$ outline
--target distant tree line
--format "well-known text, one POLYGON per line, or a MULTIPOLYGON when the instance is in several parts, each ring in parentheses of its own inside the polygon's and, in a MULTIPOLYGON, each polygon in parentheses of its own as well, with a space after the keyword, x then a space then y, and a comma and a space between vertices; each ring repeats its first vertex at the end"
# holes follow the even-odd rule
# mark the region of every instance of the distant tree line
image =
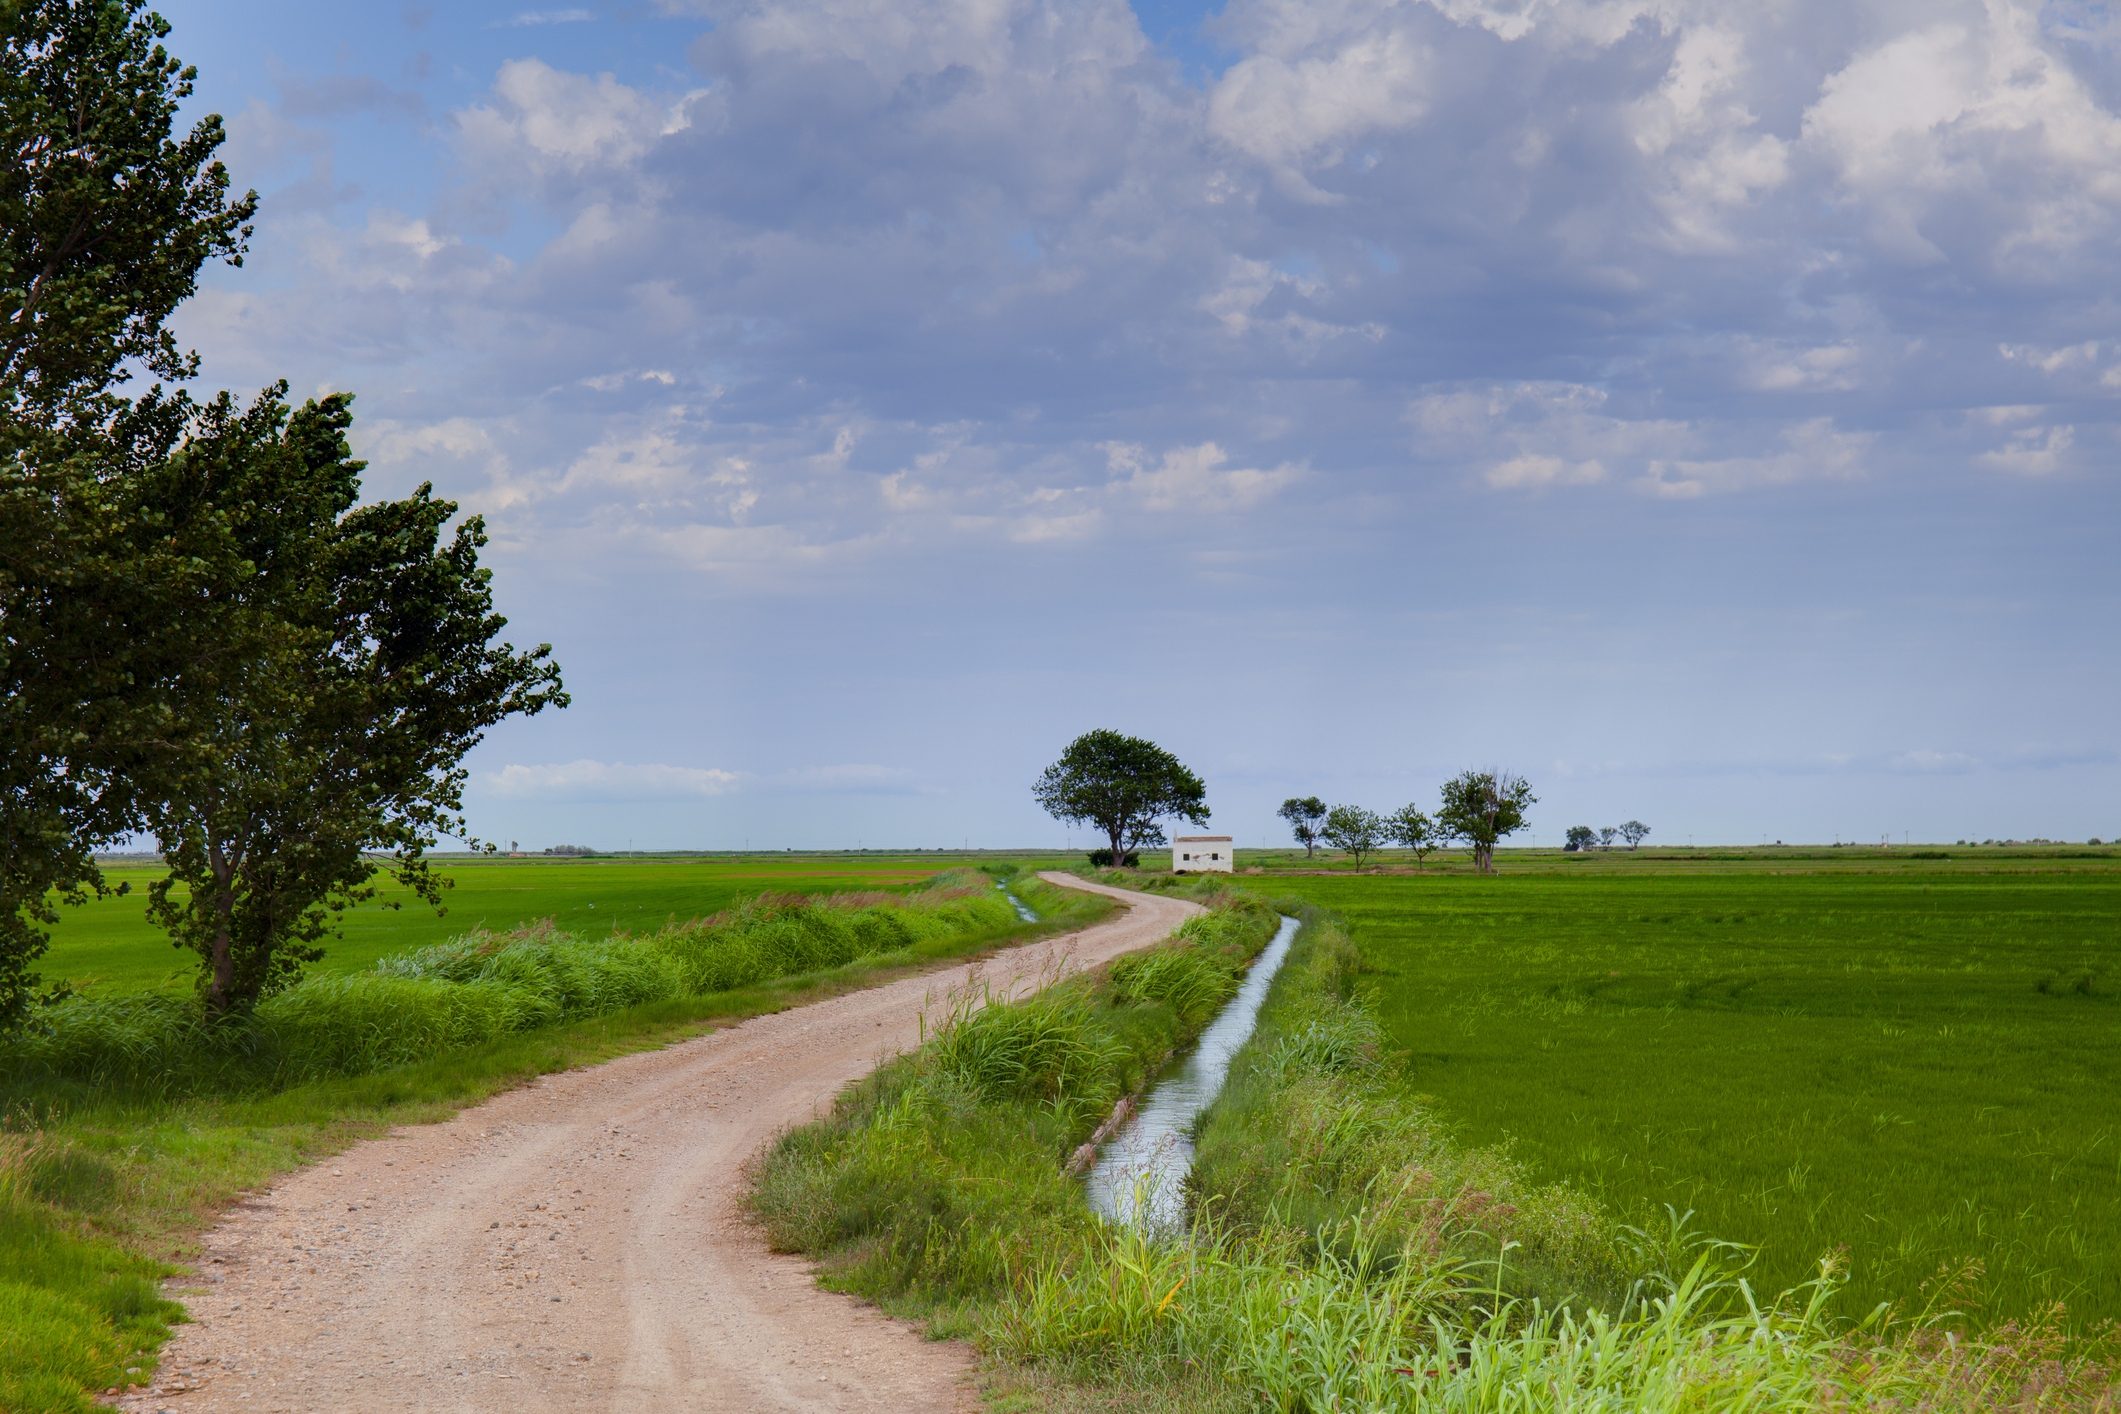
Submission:
POLYGON ((1443 785, 1434 815, 1411 803, 1385 816, 1356 805, 1327 806, 1317 796, 1287 799, 1276 813, 1289 824, 1296 840, 1312 855, 1320 842, 1350 855, 1359 869, 1365 857, 1391 843, 1414 852, 1418 869, 1429 852, 1457 840, 1471 849, 1477 869, 1492 873, 1495 847, 1527 824, 1525 810, 1537 800, 1524 778, 1503 770, 1467 770, 1443 785))
POLYGON ((0 1029, 21 1023, 48 992, 34 970, 60 903, 107 891, 94 854, 139 832, 155 836, 169 873, 148 890, 150 916, 199 957, 201 997, 213 1017, 239 1015, 314 960, 339 911, 372 896, 376 851, 416 896, 438 906, 442 887, 423 855, 444 834, 463 836, 461 758, 494 722, 567 702, 548 646, 521 651, 498 639, 481 524, 422 486, 404 500, 361 504, 361 463, 350 455, 351 395, 338 393, 292 407, 282 381, 242 406, 226 392, 202 404, 182 388, 200 366, 166 327, 209 259, 241 264, 258 198, 231 198, 216 114, 180 134, 174 122, 196 76, 161 47, 170 27, 135 0, 20 0, 0 13, 0 571, 0 1029), (135 369, 159 381, 136 397, 122 392, 135 369))
POLYGON ((1594 849, 1609 850, 1616 838, 1624 840, 1630 850, 1636 849, 1651 832, 1651 828, 1637 820, 1630 820, 1620 826, 1595 828, 1580 825, 1568 828, 1563 848, 1565 852, 1580 852, 1594 849))

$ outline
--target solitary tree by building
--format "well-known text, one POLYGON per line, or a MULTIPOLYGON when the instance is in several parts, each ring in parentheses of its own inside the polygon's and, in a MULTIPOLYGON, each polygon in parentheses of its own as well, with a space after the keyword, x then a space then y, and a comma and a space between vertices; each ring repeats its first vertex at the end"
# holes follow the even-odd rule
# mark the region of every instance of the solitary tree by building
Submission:
POLYGON ((1342 805, 1333 807, 1327 814, 1321 836, 1328 844, 1353 856, 1356 868, 1360 869, 1365 856, 1379 848, 1387 836, 1387 823, 1377 814, 1359 806, 1342 805))
POLYGON ((1587 852, 1597 843, 1598 832, 1591 827, 1580 825, 1567 828, 1564 852, 1587 852))
POLYGON ((1102 729, 1085 733, 1070 744, 1034 785, 1034 799, 1053 816, 1067 824, 1092 826, 1106 836, 1114 865, 1122 863, 1130 849, 1167 842, 1159 821, 1179 817, 1201 827, 1208 822, 1204 783, 1170 753, 1149 741, 1102 729))
POLYGON ((1525 809, 1536 800, 1527 781, 1509 772, 1468 770, 1444 785, 1437 823, 1449 838, 1463 839, 1472 849, 1476 866, 1481 872, 1493 872, 1493 854, 1498 842, 1526 826, 1525 809))
POLYGON ((1289 823, 1296 841, 1305 847, 1307 858, 1313 857, 1323 821, 1327 814, 1327 807, 1319 797, 1285 799, 1276 814, 1289 823))

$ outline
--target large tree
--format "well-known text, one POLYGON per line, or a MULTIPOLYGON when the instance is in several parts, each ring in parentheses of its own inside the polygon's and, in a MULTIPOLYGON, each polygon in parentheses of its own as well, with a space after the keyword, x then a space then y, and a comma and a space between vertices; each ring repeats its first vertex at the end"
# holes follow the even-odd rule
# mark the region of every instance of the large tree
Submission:
POLYGON ((191 638, 216 650, 195 654, 166 685, 173 757, 165 788, 142 806, 146 824, 162 843, 170 874, 151 888, 150 915, 201 958, 201 992, 214 1015, 243 1011, 316 959, 335 912, 371 895, 375 853, 388 855, 400 881, 435 905, 443 883, 429 872, 424 852, 443 834, 461 835, 462 756, 501 718, 567 704, 548 645, 524 652, 496 639, 506 621, 493 611, 488 571, 477 564, 485 530, 477 517, 444 534, 458 507, 422 488, 405 500, 358 506, 361 469, 345 443, 351 397, 338 394, 289 413, 280 385, 240 412, 226 396, 204 409, 186 442, 141 480, 140 517, 152 521, 211 516, 239 550, 246 573, 204 586, 185 606, 191 638))
POLYGON ((1178 817, 1205 827, 1208 816, 1203 782, 1170 753, 1148 740, 1101 729, 1088 732, 1074 740, 1033 786, 1034 799, 1054 817, 1072 825, 1089 825, 1106 835, 1114 863, 1122 861, 1130 849, 1167 842, 1159 821, 1178 817))
POLYGON ((77 899, 100 886, 92 851, 139 825, 138 804, 166 753, 168 720, 161 694, 173 624, 189 589, 234 566, 210 534, 128 520, 128 479, 168 450, 189 412, 182 399, 153 396, 131 405, 114 395, 129 361, 160 377, 185 377, 194 366, 163 326, 209 258, 240 264, 256 194, 229 200, 227 174, 213 156, 224 136, 218 115, 177 134, 176 107, 191 93, 192 72, 160 47, 169 27, 132 0, 0 0, 0 1030, 19 1018, 38 984, 31 967, 43 950, 54 897, 77 899))
POLYGON ((1306 848, 1307 858, 1313 857, 1322 824, 1328 812, 1327 805, 1319 798, 1314 796, 1305 798, 1288 798, 1278 810, 1276 814, 1290 824, 1295 840, 1306 848))
POLYGON ((1365 856, 1381 847, 1387 837, 1388 823, 1374 812, 1358 806, 1341 805, 1333 807, 1328 813, 1321 834, 1326 843, 1353 856, 1356 869, 1360 869, 1365 856))
POLYGON ((1528 783, 1512 773, 1498 770, 1468 770, 1444 785, 1437 822, 1448 838, 1463 839, 1472 849, 1477 869, 1492 874, 1494 849, 1501 840, 1526 826, 1525 809, 1537 801, 1528 783))
POLYGON ((1627 843, 1631 851, 1637 849, 1642 841, 1651 831, 1650 827, 1637 820, 1631 819, 1618 828, 1621 836, 1627 843))

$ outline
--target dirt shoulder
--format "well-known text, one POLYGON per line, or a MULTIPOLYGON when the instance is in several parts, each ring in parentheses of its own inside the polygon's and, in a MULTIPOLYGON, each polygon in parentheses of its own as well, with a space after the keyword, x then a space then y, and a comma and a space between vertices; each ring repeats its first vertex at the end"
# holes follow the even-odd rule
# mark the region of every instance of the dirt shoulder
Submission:
POLYGON ((1128 911, 1092 927, 958 966, 747 1021, 690 1041, 541 1079, 437 1124, 402 1128, 286 1178, 240 1205, 204 1239, 198 1273, 170 1284, 193 1317, 166 1347, 158 1382, 119 1401, 133 1411, 692 1409, 938 1411, 971 1407, 969 1353, 814 1285, 804 1260, 770 1254, 741 1213, 744 1162, 782 1128, 814 1117, 846 1083, 919 1041, 921 1015, 951 990, 969 985, 1020 995, 1063 973, 1155 943, 1199 907, 1183 901, 1113 890, 1056 872, 1042 878, 1124 900, 1128 911))

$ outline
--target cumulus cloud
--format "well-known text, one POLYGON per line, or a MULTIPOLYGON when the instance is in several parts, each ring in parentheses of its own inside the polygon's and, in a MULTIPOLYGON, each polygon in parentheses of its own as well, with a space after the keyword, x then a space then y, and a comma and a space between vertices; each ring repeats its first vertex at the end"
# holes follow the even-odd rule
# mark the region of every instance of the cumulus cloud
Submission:
MULTIPOLYGON (((363 392, 364 441, 381 467, 447 469, 452 491, 518 545, 566 540, 741 578, 979 541, 1089 550, 1147 511, 1175 535, 1217 536, 1272 507, 1295 515, 1353 493, 1385 506, 1427 477, 1504 492, 1770 494, 1918 463, 2042 475, 2066 467, 2121 410, 2121 324, 2070 292, 2114 285, 2121 125, 2064 52, 2091 21, 2049 28, 2008 0, 1947 0, 1915 10, 1727 6, 1702 0, 1244 0, 1214 23, 1232 62, 1198 91, 1155 55, 1123 0, 1046 7, 1029 0, 701 0, 688 77, 578 71, 560 47, 499 62, 484 93, 437 125, 455 164, 429 210, 373 204, 343 222, 304 211, 259 235, 287 254, 276 286, 210 289, 186 316, 202 342, 260 370, 325 365, 363 392), (1963 445, 1954 429, 2000 403, 2056 406, 1963 445), (542 235, 491 241, 534 207, 542 235)), ((319 158, 289 95, 237 123, 260 163, 319 158)), ((544 34, 575 11, 528 11, 516 35, 544 34)), ((332 103, 366 103, 373 85, 345 82, 332 103)))
POLYGON ((1114 486, 1149 511, 1190 511, 1208 512, 1249 509, 1301 478, 1301 469, 1287 463, 1268 471, 1252 468, 1223 469, 1230 456, 1213 442, 1167 450, 1156 467, 1149 466, 1143 448, 1135 444, 1109 443, 1103 447, 1111 470, 1118 474, 1114 486))

